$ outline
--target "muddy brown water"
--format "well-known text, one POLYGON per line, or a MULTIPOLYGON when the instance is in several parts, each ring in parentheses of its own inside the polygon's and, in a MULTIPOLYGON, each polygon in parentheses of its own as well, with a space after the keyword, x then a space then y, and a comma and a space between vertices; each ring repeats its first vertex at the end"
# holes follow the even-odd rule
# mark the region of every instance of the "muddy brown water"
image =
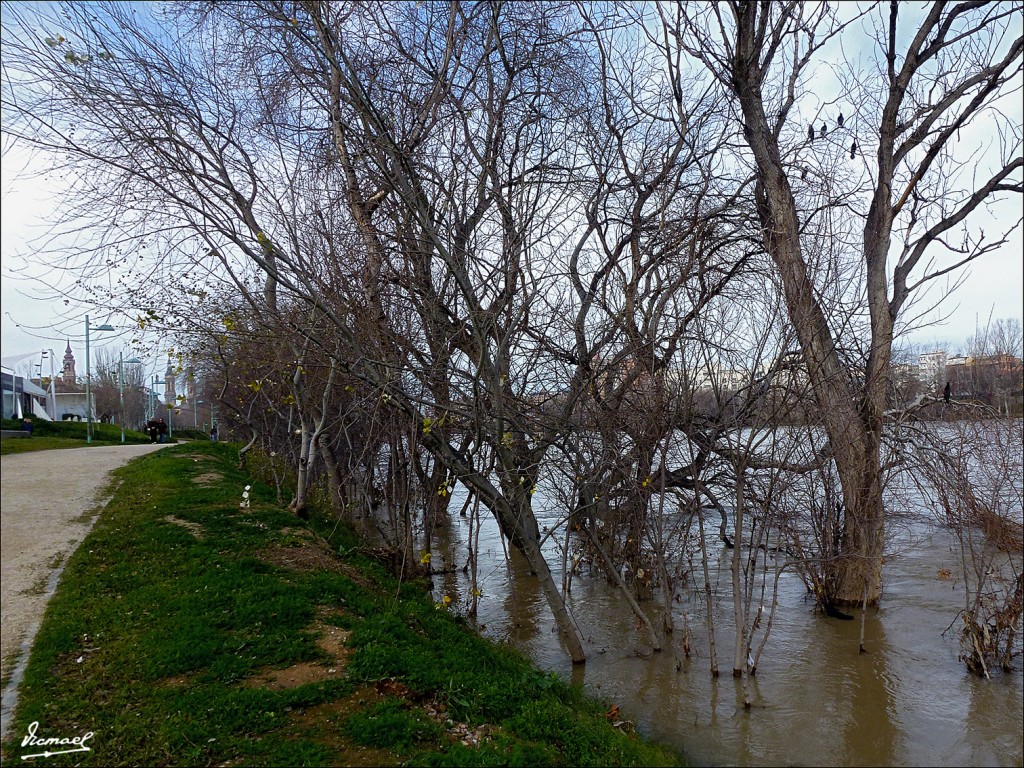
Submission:
MULTIPOLYGON (((816 613, 798 576, 782 576, 777 617, 752 685, 753 705, 745 710, 739 682, 731 676, 731 587, 727 569, 712 573, 720 676, 712 678, 703 600, 685 600, 676 605, 675 630, 660 653, 650 652, 624 599, 603 577, 574 578, 569 605, 585 640, 588 662, 574 668, 559 641, 542 594, 515 552, 508 561, 494 525, 485 520, 480 531, 480 582, 482 591, 477 622, 488 636, 515 644, 543 668, 579 683, 613 705, 644 734, 675 747, 692 765, 907 766, 1022 766, 1024 695, 1021 672, 995 673, 990 681, 970 675, 958 658, 958 612, 965 602, 962 582, 941 577, 940 568, 957 572, 954 538, 944 529, 923 523, 905 528, 885 568, 885 590, 881 608, 866 612, 864 654, 859 652, 860 622, 829 619, 816 613), (681 648, 684 613, 689 619, 691 653, 687 659, 681 648)), ((466 560, 467 519, 456 517, 451 530, 445 559, 456 564, 456 573, 435 577, 435 596, 451 595, 456 606, 467 603, 468 583, 459 571, 466 560)))

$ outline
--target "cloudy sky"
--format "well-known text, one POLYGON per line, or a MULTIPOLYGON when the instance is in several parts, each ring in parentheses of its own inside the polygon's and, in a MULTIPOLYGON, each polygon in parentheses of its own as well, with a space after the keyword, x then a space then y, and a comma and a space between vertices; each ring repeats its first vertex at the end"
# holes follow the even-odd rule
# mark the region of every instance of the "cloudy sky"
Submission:
MULTIPOLYGON (((3 139, 0 250, 0 342, 4 366, 10 367, 16 358, 37 353, 50 347, 58 351, 58 360, 69 339, 74 349, 84 351, 86 308, 55 293, 53 289, 67 283, 66 275, 53 267, 54 253, 39 255, 61 210, 61 201, 74 192, 62 187, 55 174, 47 178, 46 158, 32 158, 5 135, 3 139), (44 257, 51 267, 40 264, 44 257)), ((927 299, 918 305, 918 312, 930 307, 961 278, 963 283, 934 310, 927 312, 917 324, 921 328, 910 335, 909 342, 923 348, 943 348, 954 351, 991 319, 1024 318, 1024 242, 1018 230, 1011 242, 945 283, 933 285, 927 299)), ((1024 204, 1019 198, 988 209, 981 225, 990 236, 1022 216, 1024 204)), ((123 349, 127 353, 128 330, 121 333, 96 334, 90 340, 96 348, 123 349)), ((92 324, 122 322, 89 309, 92 324)), ((1018 101, 1010 110, 1010 120, 1016 120, 1020 129, 1022 111, 1018 101)), ((154 372, 161 361, 155 352, 148 368, 154 372)), ((988 141, 985 137, 975 137, 978 142, 988 141)), ((909 320, 913 310, 903 317, 909 320)))
MULTIPOLYGON (((0 198, 0 328, 3 366, 20 371, 25 363, 39 364, 42 349, 55 349, 57 371, 68 341, 76 355, 79 370, 84 372, 85 317, 88 312, 93 327, 107 323, 124 325, 122 318, 112 319, 94 309, 88 309, 58 292, 70 282, 61 271, 45 264, 53 262, 53 253, 39 253, 51 249, 48 236, 60 212, 62 197, 69 192, 55 176, 38 176, 46 168, 41 160, 10 144, 5 138, 0 175, 3 183, 0 198)), ((90 334, 90 347, 94 350, 106 349, 115 355, 123 349, 126 358, 135 353, 128 350, 129 330, 90 334)), ((147 362, 147 374, 161 372, 167 359, 155 357, 147 362)), ((46 361, 42 373, 49 375, 49 365, 46 361)))
MULTIPOLYGON (((40 266, 35 255, 43 244, 60 208, 60 199, 66 193, 55 179, 25 178, 26 154, 10 148, 2 157, 2 195, 0 237, 2 312, 2 356, 7 367, 11 358, 53 347, 61 354, 69 338, 73 348, 84 348, 85 308, 52 296, 51 283, 61 283, 59 271, 40 266)), ((1024 304, 1024 265, 1021 237, 1019 232, 1015 242, 988 256, 969 270, 962 286, 942 304, 939 312, 931 312, 926 316, 933 324, 913 334, 912 341, 921 346, 945 346, 951 349, 962 343, 991 318, 1021 318, 1024 304)), ((118 349, 117 334, 90 335, 91 346, 118 349)), ((1003 205, 1001 218, 1020 217, 1021 203, 1003 205)), ((107 322, 108 318, 91 309, 90 322, 95 325, 107 322)))

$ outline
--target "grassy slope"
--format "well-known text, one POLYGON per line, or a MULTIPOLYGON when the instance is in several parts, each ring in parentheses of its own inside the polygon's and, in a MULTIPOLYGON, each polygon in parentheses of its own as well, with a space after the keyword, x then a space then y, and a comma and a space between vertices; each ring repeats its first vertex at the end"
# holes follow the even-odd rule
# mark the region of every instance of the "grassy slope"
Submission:
POLYGON ((374 561, 358 554, 358 542, 350 539, 333 547, 272 505, 272 491, 254 484, 251 510, 239 509, 245 478, 229 445, 205 442, 179 446, 139 459, 118 472, 122 482, 83 545, 71 559, 37 637, 4 755, 6 761, 30 752, 19 743, 30 722, 39 721, 39 736, 73 737, 92 730, 91 752, 51 757, 47 765, 662 765, 678 763, 678 756, 612 728, 603 706, 537 669, 512 650, 481 639, 446 611, 436 609, 418 587, 398 584, 374 561), (327 636, 344 638, 344 647, 325 642, 327 636))
MULTIPOLYGON (((78 448, 88 446, 85 422, 48 422, 36 420, 32 437, 5 437, 0 443, 0 455, 66 448, 78 448)), ((94 423, 92 446, 108 446, 121 444, 121 435, 120 428, 117 424, 94 423)), ((209 435, 201 430, 185 428, 175 430, 173 438, 169 438, 167 442, 176 444, 180 440, 196 440, 205 441, 209 439, 209 435)), ((145 433, 129 429, 125 433, 125 444, 151 443, 150 437, 145 433)), ((1 420, 2 428, 21 431, 20 422, 13 420, 1 420)))
MULTIPOLYGON (((87 446, 86 422, 48 422, 36 419, 33 423, 33 433, 31 437, 16 437, 4 438, 0 443, 0 455, 59 448, 75 448, 87 446)), ((121 438, 120 426, 113 424, 93 423, 93 445, 105 445, 120 444, 121 438)), ((125 443, 150 443, 150 438, 146 434, 133 430, 126 430, 125 443)), ((0 425, 5 430, 21 430, 21 421, 2 419, 0 425)))

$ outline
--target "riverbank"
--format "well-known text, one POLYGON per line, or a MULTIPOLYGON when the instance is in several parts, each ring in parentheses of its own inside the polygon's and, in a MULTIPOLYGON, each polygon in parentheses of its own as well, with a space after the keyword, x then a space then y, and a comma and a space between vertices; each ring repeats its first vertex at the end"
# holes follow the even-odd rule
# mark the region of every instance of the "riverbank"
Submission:
POLYGON ((680 762, 676 755, 628 733, 614 702, 601 703, 539 670, 510 648, 481 639, 444 605, 433 605, 421 585, 397 583, 349 534, 336 533, 331 544, 273 504, 273 492, 240 472, 231 446, 206 442, 174 446, 134 462, 116 473, 120 484, 83 544, 70 559, 35 640, 13 725, 4 746, 4 761, 50 751, 49 765, 666 765, 680 762))

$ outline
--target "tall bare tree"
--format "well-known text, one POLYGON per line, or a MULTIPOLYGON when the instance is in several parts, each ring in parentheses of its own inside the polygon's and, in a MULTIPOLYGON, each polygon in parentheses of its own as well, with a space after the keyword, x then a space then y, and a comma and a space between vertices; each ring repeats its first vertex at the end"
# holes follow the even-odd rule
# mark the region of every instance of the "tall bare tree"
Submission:
POLYGON ((763 242, 784 285, 788 314, 796 332, 830 444, 843 495, 841 548, 830 570, 826 599, 841 604, 875 603, 880 597, 885 524, 880 453, 893 341, 903 313, 918 290, 1004 244, 1020 219, 994 240, 968 226, 985 204, 1022 191, 1021 137, 1000 109, 1001 100, 1020 90, 1023 40, 1019 35, 1020 3, 931 3, 916 17, 900 2, 881 4, 841 21, 836 7, 795 2, 727 2, 712 6, 686 5, 677 30, 681 46, 706 66, 731 102, 747 148, 763 242), (851 370, 844 359, 841 321, 823 300, 823 285, 813 266, 817 257, 805 234, 813 217, 799 205, 803 157, 842 153, 848 146, 852 162, 864 165, 864 206, 853 206, 844 229, 861 228, 861 238, 846 251, 863 279, 868 335, 862 369, 851 370), (807 84, 826 47, 863 20, 874 22, 878 74, 868 77, 848 76, 846 98, 812 103, 807 84), (991 129, 999 138, 992 165, 979 167, 954 148, 962 132, 991 129), (837 116, 847 107, 841 132, 837 116))

